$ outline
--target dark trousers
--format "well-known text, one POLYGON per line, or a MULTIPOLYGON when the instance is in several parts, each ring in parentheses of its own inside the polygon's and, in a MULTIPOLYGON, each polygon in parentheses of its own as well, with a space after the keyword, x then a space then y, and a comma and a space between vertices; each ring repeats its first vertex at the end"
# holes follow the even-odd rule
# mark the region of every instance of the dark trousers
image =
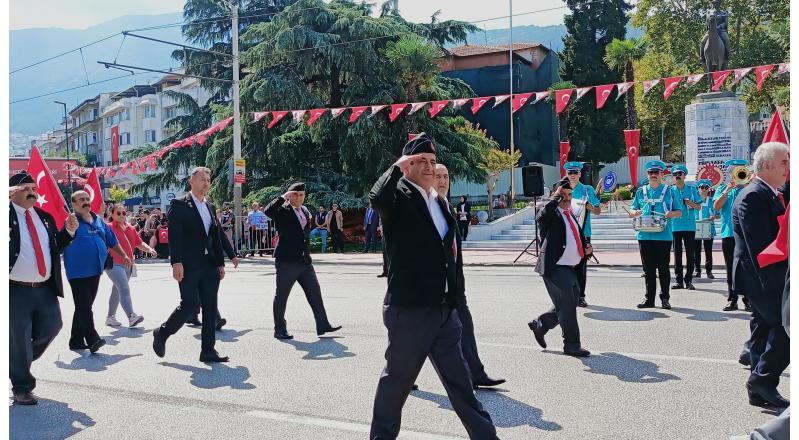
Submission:
POLYGON ((176 333, 195 312, 200 306, 203 310, 202 319, 201 342, 201 352, 209 354, 215 353, 215 329, 217 313, 217 295, 220 282, 218 268, 209 261, 205 266, 189 269, 184 272, 184 278, 179 284, 181 299, 179 306, 175 309, 164 324, 160 328, 160 337, 167 338, 176 333))
POLYGON ((769 388, 776 388, 779 382, 780 376, 790 363, 790 340, 781 323, 773 322, 768 322, 758 313, 756 304, 752 304, 753 310, 752 314, 750 348, 751 373, 748 382, 752 384, 762 385, 769 388))
POLYGON ((639 245, 645 277, 646 292, 645 297, 647 302, 654 303, 657 289, 657 282, 659 278, 661 290, 660 300, 669 300, 670 276, 669 262, 671 242, 667 241, 651 240, 639 240, 639 245))
POLYGON ((581 347, 579 329, 576 309, 580 291, 578 280, 578 273, 581 269, 580 266, 574 267, 555 265, 551 270, 551 274, 543 277, 545 286, 553 304, 552 308, 537 318, 546 333, 560 324, 564 342, 564 349, 576 349, 581 347))
POLYGON ((30 372, 31 363, 40 357, 62 328, 61 314, 58 300, 52 288, 48 286, 43 286, 34 288, 10 285, 9 294, 9 374, 13 393, 31 392, 35 387, 37 382, 30 372))
POLYGON ((462 240, 466 240, 468 235, 469 226, 470 224, 469 220, 458 220, 457 224, 461 235, 462 240))
POLYGON ((292 262, 276 261, 276 291, 273 303, 274 331, 286 331, 285 311, 289 295, 295 282, 299 283, 313 312, 317 331, 324 330, 330 326, 322 298, 320 286, 313 265, 301 262, 292 262))
POLYGON ((677 231, 673 233, 673 238, 676 280, 678 284, 688 283, 692 282, 695 265, 694 258, 694 253, 695 231, 677 231), (687 264, 683 272, 683 245, 685 249, 687 264))
POLYGON ((365 228, 365 244, 364 251, 376 250, 377 246, 378 237, 377 236, 377 229, 370 226, 368 224, 365 228))
POLYGON ((382 270, 382 274, 387 274, 387 267, 388 261, 387 263, 386 247, 385 236, 383 236, 382 239, 382 255, 383 261, 382 270))
POLYGON ((713 259, 712 255, 713 239, 697 240, 694 241, 694 255, 695 271, 697 274, 701 273, 701 261, 702 249, 704 248, 706 262, 705 263, 705 269, 707 273, 711 273, 713 268, 713 259))
POLYGON ((733 259, 734 259, 735 242, 734 237, 729 237, 725 238, 722 238, 722 250, 725 262, 726 274, 726 278, 728 289, 728 301, 737 301, 739 296, 733 287, 732 272, 733 259))
MULTIPOLYGON (((579 299, 584 299, 586 295, 587 273, 587 260, 586 263, 578 266, 577 271, 578 282, 580 289, 579 299)), ((586 243, 590 243, 590 237, 585 237, 586 243)))
POLYGON ((250 229, 250 251, 252 256, 257 251, 261 257, 263 254, 263 250, 265 247, 263 243, 264 230, 250 229))
POLYGON ((91 346, 101 338, 95 328, 92 309, 93 303, 96 297, 99 284, 100 276, 98 275, 93 277, 69 279, 69 283, 71 287, 75 307, 71 331, 70 346, 79 346, 84 344, 91 346))
POLYGON ((456 308, 459 319, 462 325, 461 347, 463 355, 467 363, 473 381, 484 379, 487 377, 484 367, 479 357, 475 338, 473 321, 465 296, 462 295, 456 298, 456 308))
POLYGON ((335 228, 331 228, 330 232, 331 234, 331 244, 334 252, 343 252, 343 241, 344 239, 343 234, 343 230, 335 228))
MULTIPOLYGON (((201 311, 201 306, 198 305, 194 312, 187 321, 187 322, 192 321, 192 322, 196 320, 199 321, 199 315, 201 311)), ((216 322, 219 322, 222 318, 217 305, 217 308, 215 318, 216 322)))
POLYGON ((465 427, 470 439, 496 439, 496 431, 490 416, 475 397, 469 370, 460 345, 462 325, 457 313, 447 305, 428 307, 405 307, 386 305, 383 309, 383 321, 388 331, 388 346, 385 353, 386 365, 379 380, 374 403, 370 439, 394 440, 400 432, 402 409, 426 358, 429 358, 446 391, 452 407, 465 427))

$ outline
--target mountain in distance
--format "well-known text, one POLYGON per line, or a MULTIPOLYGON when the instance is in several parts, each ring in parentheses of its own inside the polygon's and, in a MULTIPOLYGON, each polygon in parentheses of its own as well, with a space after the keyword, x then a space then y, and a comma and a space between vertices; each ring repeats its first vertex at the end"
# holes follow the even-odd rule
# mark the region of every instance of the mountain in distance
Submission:
MULTIPOLYGON (((513 39, 515 43, 525 43, 530 42, 539 43, 548 48, 557 52, 563 51, 563 38, 567 32, 565 25, 561 25, 539 26, 534 25, 518 26, 513 26, 513 39)), ((477 45, 508 45, 509 30, 506 28, 502 29, 483 30, 468 34, 467 38, 468 44, 477 45)), ((639 38, 643 35, 643 31, 628 25, 627 29, 626 38, 639 38)))

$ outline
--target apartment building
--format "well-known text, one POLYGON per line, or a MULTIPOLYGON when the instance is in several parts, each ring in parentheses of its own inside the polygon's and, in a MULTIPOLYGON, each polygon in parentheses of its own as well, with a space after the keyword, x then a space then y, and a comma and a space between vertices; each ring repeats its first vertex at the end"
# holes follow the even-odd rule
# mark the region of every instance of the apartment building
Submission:
POLYGON ((87 160, 88 166, 102 166, 106 165, 101 156, 102 149, 103 129, 102 118, 100 117, 101 109, 110 105, 111 97, 116 93, 103 93, 84 101, 68 112, 73 128, 70 129, 70 141, 71 151, 78 151, 84 154, 87 160))

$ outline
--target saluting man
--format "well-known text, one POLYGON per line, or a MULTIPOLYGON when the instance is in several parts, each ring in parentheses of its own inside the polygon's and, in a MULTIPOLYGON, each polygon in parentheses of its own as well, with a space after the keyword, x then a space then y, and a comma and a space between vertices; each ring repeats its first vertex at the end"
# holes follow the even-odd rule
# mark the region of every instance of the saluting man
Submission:
MULTIPOLYGON (((583 231, 586 242, 590 244, 592 235, 591 226, 591 215, 601 215, 601 210, 600 201, 593 187, 580 182, 581 174, 583 162, 566 162, 564 166, 572 191, 571 208, 575 217, 583 231)), ((577 275, 580 288, 580 295, 577 305, 580 307, 588 307, 587 303, 585 299, 586 292, 587 272, 587 262, 579 268, 577 275)))
POLYGON ((659 277, 661 292, 661 303, 663 309, 671 309, 669 291, 670 276, 669 261, 671 245, 673 237, 670 223, 668 219, 681 217, 683 208, 681 201, 675 197, 675 192, 662 183, 662 173, 666 167, 665 163, 659 160, 653 160, 646 163, 645 167, 648 175, 648 184, 638 188, 635 195, 629 217, 634 218, 643 216, 664 217, 665 225, 661 231, 655 232, 637 231, 636 235, 639 245, 645 277, 646 289, 645 300, 636 307, 641 308, 650 308, 655 307, 655 299, 657 288, 657 281, 659 277))
POLYGON ((739 294, 743 296, 743 300, 745 311, 751 311, 748 299, 742 292, 739 293, 733 286, 732 272, 735 247, 735 242, 732 219, 732 210, 735 202, 744 187, 743 185, 735 185, 729 175, 732 168, 739 166, 748 166, 748 161, 741 159, 733 159, 725 162, 724 164, 727 168, 728 182, 721 185, 716 189, 713 199, 713 208, 720 216, 720 235, 722 243, 722 250, 725 262, 726 278, 728 289, 727 305, 722 309, 725 311, 733 311, 738 310, 738 300, 739 294))
POLYGON ((30 371, 31 363, 40 357, 62 328, 62 321, 58 297, 63 297, 63 291, 60 254, 71 243, 78 228, 78 222, 75 214, 70 214, 62 230, 57 230, 55 221, 51 215, 35 206, 37 199, 37 186, 32 176, 25 171, 11 176, 9 183, 10 210, 9 281, 9 375, 12 386, 13 403, 23 405, 36 405, 37 401, 32 392, 37 383, 30 371))
POLYGON ((675 179, 675 185, 672 186, 676 199, 682 201, 686 209, 685 214, 671 221, 672 226, 675 266, 676 283, 671 289, 681 289, 696 290, 692 282, 695 266, 694 252, 695 230, 696 226, 695 215, 696 211, 701 209, 701 199, 696 187, 685 182, 685 177, 687 173, 686 165, 679 164, 672 166, 672 174, 675 179), (683 273, 683 247, 686 254, 686 267, 683 273))

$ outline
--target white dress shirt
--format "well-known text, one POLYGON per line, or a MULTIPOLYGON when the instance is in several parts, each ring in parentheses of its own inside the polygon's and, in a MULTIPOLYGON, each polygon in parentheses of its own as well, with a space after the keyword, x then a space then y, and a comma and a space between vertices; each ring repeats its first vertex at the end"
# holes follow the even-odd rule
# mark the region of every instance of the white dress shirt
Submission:
POLYGON ((50 244, 48 232, 43 222, 36 212, 33 208, 27 209, 30 213, 38 235, 40 244, 44 258, 45 268, 45 275, 41 276, 39 273, 34 249, 26 219, 25 209, 13 203, 12 204, 17 214, 16 219, 19 226, 20 238, 20 251, 14 266, 9 275, 10 280, 22 282, 43 282, 50 278, 51 275, 52 263, 50 255, 50 244))
POLYGON ((431 188, 427 192, 419 186, 407 179, 404 180, 410 184, 418 190, 422 196, 437 230, 442 240, 448 231, 448 226, 442 210, 437 201, 438 195, 435 189, 431 188))
MULTIPOLYGON (((290 205, 295 214, 295 215, 300 223, 302 229, 304 230, 307 224, 307 217, 306 217, 303 209, 302 206, 298 208, 290 205)), ((341 227, 340 224, 339 227, 341 227)))
POLYGON ((775 196, 779 197, 780 194, 778 190, 774 188, 767 182, 758 176, 756 176, 754 177, 760 180, 769 188, 770 188, 775 195, 775 196))
MULTIPOLYGON (((567 216, 571 216, 570 211, 558 207, 558 211, 560 214, 561 219, 564 224, 566 232, 566 238, 564 251, 557 263, 559 265, 563 265, 573 267, 580 263, 581 259, 579 252, 578 245, 579 237, 575 237, 572 231, 569 220, 567 216)), ((572 223, 573 221, 576 229, 578 223, 572 218, 572 223)))
POLYGON ((210 229, 212 222, 211 214, 208 206, 205 200, 201 201, 191 192, 191 196, 201 217, 202 221, 204 225, 206 234, 209 234, 210 229))

